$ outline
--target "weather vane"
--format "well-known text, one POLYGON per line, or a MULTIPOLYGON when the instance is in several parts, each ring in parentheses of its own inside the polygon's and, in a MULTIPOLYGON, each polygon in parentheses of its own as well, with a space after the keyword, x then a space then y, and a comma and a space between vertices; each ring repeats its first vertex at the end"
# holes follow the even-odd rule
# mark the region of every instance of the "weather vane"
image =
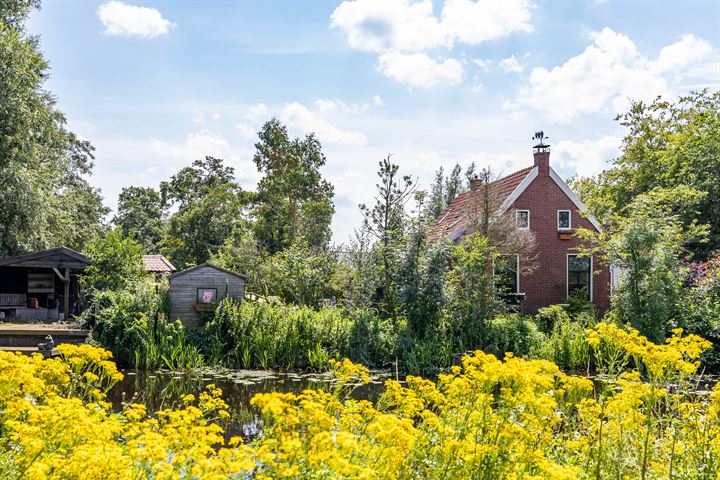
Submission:
POLYGON ((547 151, 551 145, 545 144, 545 140, 549 140, 549 137, 546 137, 543 131, 539 131, 534 134, 532 140, 540 142, 532 147, 538 151, 547 151))

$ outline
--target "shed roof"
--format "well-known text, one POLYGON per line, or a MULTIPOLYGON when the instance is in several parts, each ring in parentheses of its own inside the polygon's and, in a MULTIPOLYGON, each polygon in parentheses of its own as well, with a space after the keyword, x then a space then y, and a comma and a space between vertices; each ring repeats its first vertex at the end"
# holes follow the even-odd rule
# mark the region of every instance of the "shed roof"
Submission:
POLYGON ((84 255, 65 246, 61 246, 55 248, 19 255, 4 258, 0 260, 0 266, 17 267, 61 268, 68 268, 78 270, 84 270, 84 268, 91 264, 91 260, 84 255))
POLYGON ((226 269, 210 263, 208 262, 203 263, 185 270, 177 272, 169 276, 170 280, 188 273, 204 267, 209 267, 243 279, 246 280, 246 276, 242 274, 226 269))
POLYGON ((168 273, 170 274, 176 272, 177 270, 167 258, 162 255, 153 254, 149 255, 144 255, 143 258, 144 270, 155 273, 168 273))

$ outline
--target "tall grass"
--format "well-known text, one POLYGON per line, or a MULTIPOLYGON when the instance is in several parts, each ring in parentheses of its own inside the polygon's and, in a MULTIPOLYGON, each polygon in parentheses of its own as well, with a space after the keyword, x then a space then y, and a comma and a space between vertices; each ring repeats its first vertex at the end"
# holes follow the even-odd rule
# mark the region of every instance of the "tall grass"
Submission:
POLYGON ((168 305, 166 281, 157 281, 151 278, 144 278, 131 285, 126 290, 101 292, 96 297, 97 310, 89 308, 84 317, 86 324, 96 332, 98 341, 105 347, 112 351, 114 358, 121 363, 137 368, 167 368, 173 370, 184 370, 196 368, 204 364, 199 349, 186 339, 186 331, 179 322, 168 322, 167 317, 168 305))
POLYGON ((292 369, 301 368, 320 368, 328 359, 342 356, 356 359, 375 366, 392 357, 397 343, 397 337, 387 322, 366 310, 346 310, 338 308, 324 308, 317 310, 307 307, 261 302, 235 302, 229 298, 220 303, 213 318, 204 329, 205 336, 204 350, 210 362, 231 367, 292 369))

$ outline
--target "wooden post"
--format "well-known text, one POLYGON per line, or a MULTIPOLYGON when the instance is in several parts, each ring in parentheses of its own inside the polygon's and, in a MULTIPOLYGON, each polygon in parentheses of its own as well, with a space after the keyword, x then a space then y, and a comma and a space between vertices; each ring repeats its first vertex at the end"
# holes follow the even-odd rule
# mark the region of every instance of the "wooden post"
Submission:
POLYGON ((69 320, 69 301, 70 279, 70 269, 65 267, 64 273, 65 273, 63 281, 64 283, 64 309, 65 321, 69 320))

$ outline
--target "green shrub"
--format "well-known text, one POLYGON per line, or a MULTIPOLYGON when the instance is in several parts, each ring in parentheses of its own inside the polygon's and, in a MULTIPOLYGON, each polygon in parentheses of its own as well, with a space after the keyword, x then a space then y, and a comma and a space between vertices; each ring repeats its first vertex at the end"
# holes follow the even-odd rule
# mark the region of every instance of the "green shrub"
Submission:
POLYGON ((115 359, 122 363, 139 368, 150 368, 189 369, 201 366, 203 362, 199 351, 185 337, 185 330, 179 322, 169 322, 167 318, 168 306, 168 286, 166 280, 157 281, 150 277, 144 276, 119 291, 107 290, 97 291, 95 295, 95 307, 87 310, 83 316, 85 324, 94 330, 100 344, 112 351, 115 359))
POLYGON ((485 333, 481 348, 487 353, 491 353, 502 358, 506 352, 511 352, 517 356, 527 356, 533 352, 545 341, 545 337, 532 320, 526 317, 515 314, 499 315, 491 320, 485 333))
POLYGON ((212 362, 230 367, 291 369, 298 368, 319 368, 322 358, 348 357, 375 366, 394 357, 397 338, 387 320, 382 320, 368 310, 347 310, 335 307, 328 307, 317 310, 307 307, 265 302, 237 302, 227 298, 220 303, 213 319, 204 328, 209 341, 205 344, 205 351, 212 362))
POLYGON ((586 329, 592 327, 595 323, 594 314, 585 313, 572 318, 565 312, 560 313, 553 306, 546 309, 541 309, 535 321, 545 322, 551 308, 557 315, 546 341, 539 345, 533 355, 552 361, 565 370, 575 370, 588 369, 590 365, 590 348, 586 341, 586 329))

